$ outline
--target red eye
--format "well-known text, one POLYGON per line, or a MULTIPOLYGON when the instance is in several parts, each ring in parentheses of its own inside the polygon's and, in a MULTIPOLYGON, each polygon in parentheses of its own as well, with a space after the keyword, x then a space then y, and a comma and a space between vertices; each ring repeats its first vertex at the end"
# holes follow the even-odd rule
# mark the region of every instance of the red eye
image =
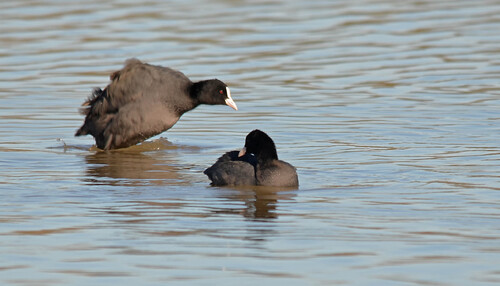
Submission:
POLYGON ((222 96, 224 94, 223 90, 219 90, 219 92, 222 96))

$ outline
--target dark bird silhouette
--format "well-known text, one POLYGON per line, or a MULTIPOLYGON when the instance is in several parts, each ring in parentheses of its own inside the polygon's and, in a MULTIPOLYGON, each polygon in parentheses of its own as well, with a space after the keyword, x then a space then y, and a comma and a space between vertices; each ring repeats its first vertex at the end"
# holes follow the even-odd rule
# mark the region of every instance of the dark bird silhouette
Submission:
POLYGON ((171 128, 185 112, 189 111, 201 104, 215 105, 226 104, 236 110, 238 109, 231 96, 229 87, 218 79, 213 79, 193 82, 181 72, 165 67, 147 64, 135 59, 128 59, 122 69, 111 74, 111 82, 103 91, 99 88, 94 89, 93 94, 82 105, 81 113, 86 116, 83 126, 74 134, 78 136, 90 134, 94 137, 98 148, 106 150, 128 147, 134 145, 171 128))
POLYGON ((205 170, 204 172, 212 182, 212 185, 219 186, 230 185, 234 186, 239 185, 254 185, 284 187, 298 187, 298 178, 295 167, 286 162, 279 160, 274 142, 267 134, 259 130, 254 130, 246 136, 245 147, 240 151, 231 151, 226 153, 217 160, 215 164, 205 170))

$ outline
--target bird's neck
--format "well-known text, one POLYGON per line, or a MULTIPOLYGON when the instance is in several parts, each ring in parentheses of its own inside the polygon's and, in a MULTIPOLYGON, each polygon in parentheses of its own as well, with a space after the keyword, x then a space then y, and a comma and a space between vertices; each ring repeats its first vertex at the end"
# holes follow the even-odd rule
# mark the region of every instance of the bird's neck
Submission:
POLYGON ((191 110, 195 108, 200 104, 198 99, 190 96, 191 97, 186 97, 178 98, 178 100, 173 104, 174 106, 175 112, 176 112, 178 116, 180 116, 186 112, 191 110))
POLYGON ((261 150, 261 152, 257 155, 256 156, 259 163, 260 164, 266 164, 273 161, 273 160, 277 160, 278 158, 276 150, 268 149, 270 150, 261 150))
POLYGON ((194 82, 191 86, 189 91, 190 97, 191 98, 197 102, 199 102, 199 98, 203 91, 206 81, 200 81, 198 82, 194 82))

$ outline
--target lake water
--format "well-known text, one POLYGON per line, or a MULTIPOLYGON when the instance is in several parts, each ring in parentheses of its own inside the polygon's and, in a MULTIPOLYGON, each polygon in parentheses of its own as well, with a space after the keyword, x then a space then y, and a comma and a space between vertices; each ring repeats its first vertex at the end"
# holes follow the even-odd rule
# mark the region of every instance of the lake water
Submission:
POLYGON ((500 279, 500 3, 496 1, 393 1, 385 0, 335 1, 108 1, 1 1, 0 11, 0 285, 499 285, 500 279), (95 151, 93 137, 72 137, 84 120, 77 109, 95 87, 106 87, 110 73, 121 68, 125 60, 132 57, 181 70, 193 80, 217 77, 227 83, 240 110, 235 111, 226 106, 202 106, 184 115, 172 129, 136 147, 109 153, 95 151), (280 158, 297 166, 301 186, 296 190, 211 187, 203 171, 224 152, 242 148, 246 134, 257 127, 274 138, 280 158))

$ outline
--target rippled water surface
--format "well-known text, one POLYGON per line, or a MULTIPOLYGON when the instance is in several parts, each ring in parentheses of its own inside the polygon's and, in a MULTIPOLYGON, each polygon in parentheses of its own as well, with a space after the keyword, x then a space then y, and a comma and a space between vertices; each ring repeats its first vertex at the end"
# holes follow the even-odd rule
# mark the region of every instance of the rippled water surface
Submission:
POLYGON ((500 281, 500 3, 496 1, 228 1, 25 1, 1 1, 0 11, 0 285, 378 285, 498 285, 500 281), (84 120, 77 109, 94 87, 105 87, 110 73, 116 70, 130 57, 179 69, 194 80, 217 77, 229 85, 240 110, 235 111, 226 106, 202 106, 184 115, 171 130, 129 149, 106 153, 95 150, 92 137, 72 137, 84 120), (301 186, 298 190, 211 187, 203 172, 224 152, 241 148, 246 134, 256 127, 265 131, 275 140, 280 157, 297 167, 301 186))

